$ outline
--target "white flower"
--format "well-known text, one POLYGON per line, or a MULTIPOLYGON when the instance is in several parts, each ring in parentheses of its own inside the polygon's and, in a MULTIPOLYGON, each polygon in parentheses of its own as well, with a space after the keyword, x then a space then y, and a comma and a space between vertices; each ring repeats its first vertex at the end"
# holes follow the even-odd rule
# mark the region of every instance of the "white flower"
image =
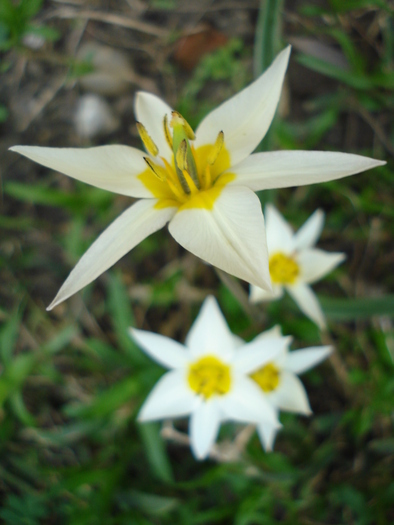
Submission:
POLYGON ((279 426, 275 410, 258 385, 248 375, 284 353, 290 338, 279 336, 264 340, 256 339, 249 343, 240 344, 239 340, 230 331, 214 297, 208 297, 204 302, 201 310, 188 335, 184 346, 164 336, 140 330, 130 329, 131 336, 154 360, 170 370, 158 381, 142 407, 138 417, 140 421, 147 421, 181 417, 190 415, 189 433, 192 451, 197 458, 202 459, 208 455, 217 437, 221 422, 228 420, 249 423, 261 422, 276 430, 279 426))
POLYGON ((83 149, 16 146, 11 149, 45 166, 92 185, 117 193, 142 199, 130 207, 105 230, 82 257, 61 288, 48 309, 52 308, 72 295, 91 282, 150 234, 160 229, 168 222, 171 235, 187 250, 225 271, 269 291, 270 283, 264 221, 259 199, 253 192, 264 189, 288 187, 327 181, 350 175, 384 164, 380 161, 351 154, 326 152, 286 151, 251 154, 267 132, 273 118, 279 98, 290 52, 289 46, 280 53, 271 66, 255 82, 208 114, 199 125, 195 135, 185 120, 158 97, 145 93, 137 93, 135 108, 139 132, 148 153, 127 146, 113 145, 83 149))
POLYGON ((250 298, 252 302, 256 302, 281 298, 285 289, 290 294, 304 314, 314 321, 321 328, 325 327, 324 315, 316 296, 309 285, 319 280, 341 263, 345 258, 344 253, 329 253, 314 247, 323 229, 324 213, 320 210, 315 211, 295 235, 292 229, 273 205, 267 205, 265 210, 267 242, 269 258, 269 268, 272 285, 272 292, 268 292, 258 287, 252 285, 250 291, 250 298))
MULTIPOLYGON (((250 376, 260 387, 278 415, 279 410, 308 415, 312 413, 304 386, 296 374, 300 374, 308 370, 322 361, 331 354, 332 348, 328 346, 314 347, 290 352, 288 347, 291 341, 287 337, 287 342, 279 355, 254 372, 250 376)), ((261 420, 256 427, 262 444, 266 451, 272 450, 278 427, 261 420)), ((254 341, 268 343, 271 339, 275 340, 282 335, 279 326, 274 328, 259 335, 254 341)))

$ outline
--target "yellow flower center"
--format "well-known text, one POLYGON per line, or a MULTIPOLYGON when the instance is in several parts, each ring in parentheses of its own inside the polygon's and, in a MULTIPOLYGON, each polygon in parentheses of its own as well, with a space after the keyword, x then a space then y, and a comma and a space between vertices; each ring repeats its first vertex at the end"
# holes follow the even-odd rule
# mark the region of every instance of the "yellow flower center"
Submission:
POLYGON ((214 395, 221 395, 225 394, 230 390, 231 382, 230 367, 222 362, 214 356, 205 356, 189 366, 188 381, 190 387, 193 391, 207 399, 214 395))
POLYGON ((297 278, 299 274, 299 266, 293 258, 286 255, 282 253, 276 253, 270 257, 269 262, 269 269, 272 282, 276 284, 293 284, 297 278))
POLYGON ((193 131, 188 124, 179 113, 173 112, 169 127, 165 117, 163 124, 165 136, 169 145, 173 151, 171 164, 165 158, 160 156, 158 149, 142 124, 137 123, 137 128, 145 147, 151 156, 145 158, 148 167, 138 177, 158 200, 156 207, 161 208, 167 207, 212 209, 215 201, 225 186, 236 177, 233 173, 223 173, 230 168, 230 155, 224 143, 224 133, 220 132, 214 144, 206 145, 196 148, 190 142, 195 139, 193 131), (171 135, 170 127, 174 128, 171 135), (151 157, 157 157, 153 161, 151 157))
POLYGON ((280 373, 278 368, 272 363, 268 363, 268 364, 261 368, 255 372, 250 376, 260 387, 265 393, 271 392, 277 388, 279 384, 280 380, 280 373))

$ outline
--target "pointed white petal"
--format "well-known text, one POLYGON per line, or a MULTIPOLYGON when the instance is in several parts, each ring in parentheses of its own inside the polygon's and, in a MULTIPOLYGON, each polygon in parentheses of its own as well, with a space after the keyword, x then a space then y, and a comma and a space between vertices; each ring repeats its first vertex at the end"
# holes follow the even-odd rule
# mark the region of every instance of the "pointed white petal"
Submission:
POLYGON ((277 151, 252 154, 238 165, 231 168, 231 172, 235 173, 237 177, 231 184, 236 185, 247 186, 255 191, 267 189, 291 187, 324 182, 337 179, 371 169, 385 164, 385 162, 358 155, 334 152, 310 151, 277 151))
POLYGON ((179 343, 165 336, 147 331, 130 328, 129 333, 136 343, 153 359, 166 368, 179 368, 187 366, 188 362, 188 357, 186 348, 179 343))
POLYGON ((306 371, 315 366, 322 361, 328 357, 332 352, 333 348, 329 346, 323 346, 319 347, 313 347, 301 350, 289 352, 288 357, 287 355, 286 369, 296 374, 300 374, 306 371))
POLYGON ((295 242, 295 250, 302 250, 306 248, 310 248, 315 245, 320 236, 323 229, 324 223, 324 213, 321 209, 316 210, 296 233, 294 238, 295 242))
POLYGON ((320 329, 324 329, 326 325, 324 314, 315 294, 308 284, 300 282, 295 285, 285 287, 289 293, 297 304, 301 311, 318 325, 320 329))
POLYGON ((265 235, 264 220, 259 199, 253 192, 246 188, 226 186, 214 203, 212 211, 205 208, 195 208, 182 210, 175 215, 169 225, 169 231, 181 245, 195 255, 229 273, 265 289, 270 289, 270 280, 268 266, 268 258, 265 235))
POLYGON ((173 370, 161 377, 152 390, 142 407, 138 415, 138 421, 148 421, 171 418, 183 417, 190 414, 196 407, 199 401, 193 392, 187 387, 183 371, 173 370))
POLYGON ((284 411, 294 412, 306 415, 310 415, 312 413, 304 386, 297 376, 287 371, 282 371, 281 376, 281 381, 279 387, 270 396, 270 401, 274 403, 278 408, 284 411))
POLYGON ((222 411, 225 419, 249 423, 247 422, 255 423, 263 421, 268 423, 276 427, 280 426, 277 417, 276 411, 261 390, 253 380, 248 377, 241 374, 236 374, 233 378, 233 383, 231 386, 231 391, 220 399, 222 411))
POLYGON ((268 204, 265 209, 264 216, 265 214, 267 240, 268 252, 270 256, 273 254, 278 252, 286 254, 291 254, 294 250, 295 247, 293 230, 283 217, 273 205, 268 204))
POLYGON ((196 130, 196 147, 206 144, 214 144, 219 132, 223 130, 225 145, 231 156, 231 164, 234 165, 247 157, 256 147, 265 135, 272 121, 281 93, 282 85, 290 54, 290 45, 278 55, 270 67, 255 81, 249 86, 222 104, 206 116, 196 130))
POLYGON ((77 292, 95 279, 114 264, 129 251, 149 235, 164 226, 175 212, 175 208, 154 209, 156 200, 150 199, 137 202, 119 216, 97 239, 82 257, 70 274, 53 301, 46 310, 50 310, 77 292))
POLYGON ((319 280, 335 268, 346 259, 346 255, 342 253, 332 252, 327 252, 316 248, 304 249, 298 254, 297 258, 300 268, 300 279, 307 283, 313 283, 319 280))
POLYGON ((191 415, 190 422, 190 431, 191 448, 193 453, 197 459, 204 459, 209 453, 217 437, 220 428, 221 414, 216 398, 203 402, 191 415))
POLYGON ((252 341, 237 349, 234 359, 233 359, 232 364, 238 373, 250 374, 266 364, 277 359, 287 348, 291 342, 291 338, 281 336, 277 338, 271 337, 257 337, 252 341))
POLYGON ((146 155, 141 151, 131 147, 119 145, 109 145, 82 149, 66 148, 52 148, 29 146, 16 146, 10 149, 40 164, 91 185, 116 193, 134 197, 152 198, 152 194, 142 183, 137 176, 147 169, 146 162, 142 159, 146 155))
POLYGON ((272 452, 274 443, 276 436, 279 429, 265 422, 257 424, 257 431, 261 442, 263 447, 266 452, 272 452))
MULTIPOLYGON (((263 341, 265 340, 274 338, 275 339, 283 337, 280 325, 276 325, 271 328, 257 335, 253 341, 263 341)), ((290 339, 287 335, 287 340, 291 342, 291 337, 290 339)))
POLYGON ((135 100, 135 110, 136 120, 143 124, 151 138, 159 149, 159 155, 164 157, 170 162, 172 158, 172 151, 166 140, 164 130, 164 118, 166 114, 170 123, 172 108, 158 97, 152 94, 144 92, 137 92, 135 100))
POLYGON ((252 303, 256 303, 265 301, 269 301, 278 299, 282 297, 284 292, 282 286, 272 283, 272 292, 266 291, 261 288, 254 285, 250 285, 250 294, 249 299, 252 303))
POLYGON ((185 344, 190 350, 190 356, 197 358, 203 355, 209 354, 214 355, 227 362, 234 353, 235 343, 233 334, 230 331, 223 315, 221 312, 216 300, 212 295, 205 299, 201 309, 187 336, 185 344))

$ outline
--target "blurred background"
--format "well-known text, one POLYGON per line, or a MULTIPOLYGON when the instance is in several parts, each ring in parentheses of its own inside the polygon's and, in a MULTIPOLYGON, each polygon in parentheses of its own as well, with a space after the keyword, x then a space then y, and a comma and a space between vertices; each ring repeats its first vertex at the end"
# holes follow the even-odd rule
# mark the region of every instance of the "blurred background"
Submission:
MULTIPOLYGON (((323 524, 388 525, 394 522, 394 462, 393 405, 394 392, 393 199, 393 2, 382 0, 226 0, 0 0, 0 173, 1 177, 0 256, 0 520, 7 525, 186 524, 323 524), (329 321, 329 333, 322 338, 316 326, 301 314, 290 298, 264 305, 249 305, 247 284, 217 272, 181 248, 164 229, 149 237, 94 283, 49 313, 44 311, 74 265, 98 235, 132 200, 79 183, 7 151, 16 144, 62 147, 83 147, 115 143, 141 147, 132 107, 136 90, 155 92, 184 115, 194 128, 205 114, 258 76, 289 42, 293 48, 277 117, 259 149, 318 149, 351 152, 388 160, 384 167, 331 183, 261 193, 262 205, 272 201, 296 229, 320 206, 328 215, 319 248, 346 253, 347 261, 315 288, 329 321), (233 332, 247 340, 278 323, 295 338, 293 348, 333 343, 337 351, 330 360, 303 377, 314 413, 311 419, 284 413, 274 452, 265 454, 255 433, 244 442, 233 435, 241 429, 229 424, 221 429, 219 454, 204 462, 194 460, 183 434, 161 432, 159 424, 137 424, 134 416, 163 369, 144 356, 127 335, 129 325, 154 331, 183 341, 207 293, 215 294, 233 332)), ((179 421, 175 429, 187 433, 187 422, 179 421)))

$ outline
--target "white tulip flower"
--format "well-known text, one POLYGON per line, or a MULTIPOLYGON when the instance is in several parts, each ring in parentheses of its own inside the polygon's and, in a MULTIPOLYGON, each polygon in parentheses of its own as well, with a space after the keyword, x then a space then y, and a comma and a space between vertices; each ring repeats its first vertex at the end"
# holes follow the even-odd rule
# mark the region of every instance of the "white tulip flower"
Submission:
POLYGON ((257 382, 248 376, 284 354, 290 338, 281 336, 264 339, 256 338, 253 342, 240 344, 240 340, 231 333, 215 299, 211 295, 205 301, 186 339, 185 346, 164 336, 140 330, 130 329, 130 335, 151 358, 170 370, 162 376, 149 395, 142 407, 138 417, 139 421, 149 421, 190 416, 189 432, 192 451, 198 459, 203 459, 208 455, 217 437, 221 423, 228 420, 246 423, 262 423, 275 430, 280 426, 277 419, 276 410, 269 401, 257 382))
POLYGON ((155 95, 144 93, 137 93, 135 107, 138 129, 147 153, 129 146, 111 145, 83 149, 16 146, 11 149, 45 166, 97 187, 121 194, 141 199, 126 210, 101 234, 77 264, 48 308, 51 309, 90 283, 149 235, 163 227, 168 221, 170 234, 185 248, 208 263, 264 289, 270 290, 270 282, 264 220, 259 199, 253 192, 266 189, 289 187, 333 180, 379 166, 384 162, 352 154, 329 152, 283 151, 251 154, 265 135, 272 121, 279 99, 290 52, 289 46, 280 53, 269 68, 253 83, 208 114, 199 125, 194 133, 183 117, 155 95))
MULTIPOLYGON (((329 356, 332 351, 330 346, 313 347, 290 352, 288 347, 291 341, 288 337, 287 342, 279 355, 254 372, 250 376, 259 386, 278 416, 280 410, 307 415, 312 413, 305 388, 297 376, 315 366, 329 356)), ((272 451, 275 438, 279 427, 270 424, 262 420, 257 424, 257 431, 261 442, 266 451, 272 451)), ((271 339, 276 340, 282 335, 279 326, 274 328, 259 335, 254 341, 267 343, 271 339)))
POLYGON ((285 290, 289 293, 304 314, 316 323, 321 329, 325 328, 325 320, 323 312, 316 296, 309 285, 314 283, 322 278, 340 264, 347 257, 342 253, 330 253, 314 247, 322 231, 324 222, 324 213, 320 210, 316 210, 298 231, 294 234, 291 227, 273 205, 267 205, 265 209, 266 231, 269 260, 269 268, 272 285, 272 292, 267 291, 252 285, 250 289, 250 301, 255 302, 266 301, 282 297, 285 290))

